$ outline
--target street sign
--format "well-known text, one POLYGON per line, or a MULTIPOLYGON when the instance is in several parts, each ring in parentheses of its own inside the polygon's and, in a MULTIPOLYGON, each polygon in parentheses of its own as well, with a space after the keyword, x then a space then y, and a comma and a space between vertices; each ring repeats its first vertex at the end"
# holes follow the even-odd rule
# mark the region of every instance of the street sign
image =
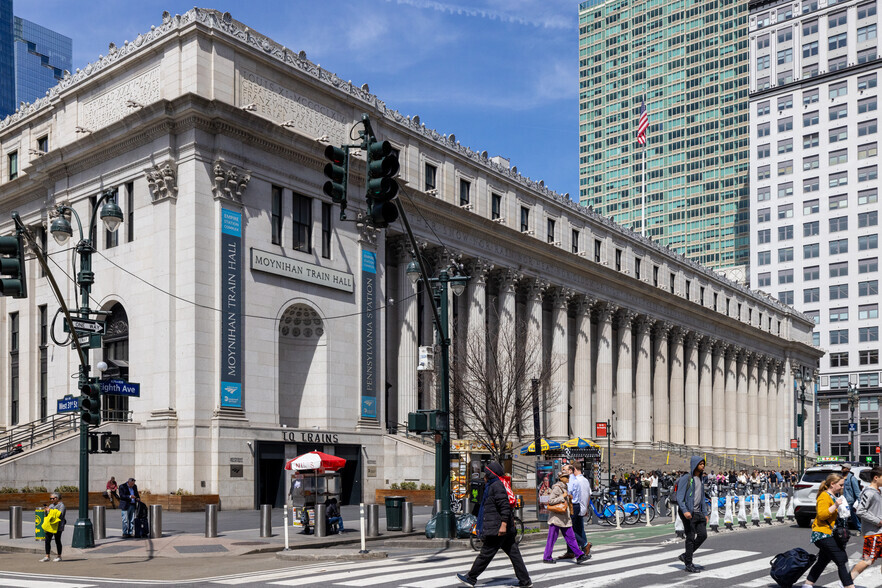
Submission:
POLYGON ((101 339, 101 335, 84 334, 81 332, 77 332, 77 338, 80 346, 86 349, 99 348, 102 346, 101 339))
MULTIPOLYGON (((105 334, 105 322, 84 318, 72 318, 71 323, 73 324, 74 330, 80 333, 101 334, 105 334)), ((63 322, 64 332, 70 332, 70 326, 67 321, 63 322)))
POLYGON ((74 412, 79 410, 79 399, 70 395, 66 395, 64 398, 57 401, 57 413, 70 412, 74 412))
POLYGON ((857 423, 851 422, 850 422, 848 426, 848 431, 851 432, 856 432, 857 430, 857 423))
POLYGON ((596 432, 595 436, 599 438, 602 437, 607 437, 607 422, 596 422, 596 432))
POLYGON ((109 395, 117 395, 135 397, 140 397, 140 384, 116 379, 112 379, 110 380, 100 381, 101 390, 102 394, 109 395))
POLYGON ((876 446, 875 451, 878 455, 880 452, 880 446, 876 446))
POLYGON ((792 449, 798 449, 798 439, 794 438, 793 437, 790 441, 791 450, 792 449))

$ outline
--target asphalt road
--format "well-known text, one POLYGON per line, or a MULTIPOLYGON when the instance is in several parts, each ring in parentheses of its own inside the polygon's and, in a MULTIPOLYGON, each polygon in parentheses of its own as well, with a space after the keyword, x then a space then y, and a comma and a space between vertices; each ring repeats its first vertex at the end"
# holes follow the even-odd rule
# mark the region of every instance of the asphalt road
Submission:
MULTIPOLYGON (((224 558, 155 559, 148 561, 120 558, 97 561, 71 559, 60 563, 38 563, 32 555, 0 554, 0 585, 24 588, 80 588, 134 585, 163 586, 179 585, 200 586, 293 586, 304 587, 359 586, 434 588, 459 585, 454 573, 467 571, 475 555, 473 551, 459 549, 439 551, 386 548, 390 558, 384 560, 296 565, 282 561, 269 554, 224 558)), ((541 564, 543 542, 524 542, 523 552, 535 586, 545 588, 614 588, 711 587, 771 588, 777 585, 769 577, 769 561, 775 554, 793 547, 802 547, 814 554, 809 532, 794 525, 712 534, 694 560, 705 569, 701 574, 686 574, 676 557, 683 549, 683 542, 673 540, 671 534, 597 546, 590 562, 579 567, 565 560, 553 565, 541 564)), ((479 586, 506 586, 516 584, 508 559, 500 553, 479 581, 479 586)), ((877 564, 858 579, 858 586, 881 587, 882 578, 877 564)), ((833 566, 821 578, 818 586, 838 586, 833 566)), ((859 539, 849 544, 849 555, 856 561, 860 545, 859 539)), ((563 551, 560 541, 556 553, 563 551)))

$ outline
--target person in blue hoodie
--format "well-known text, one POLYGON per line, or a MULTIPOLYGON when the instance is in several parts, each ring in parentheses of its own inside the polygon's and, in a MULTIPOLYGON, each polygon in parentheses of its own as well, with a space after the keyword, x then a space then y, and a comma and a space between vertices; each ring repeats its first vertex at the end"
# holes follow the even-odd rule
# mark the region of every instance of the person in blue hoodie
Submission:
POLYGON ((706 502, 704 485, 702 481, 705 467, 705 460, 698 456, 693 456, 690 460, 690 468, 689 472, 680 477, 677 483, 675 499, 679 509, 678 514, 683 524, 686 538, 685 552, 678 557, 685 565, 685 572, 696 573, 701 570, 693 564, 693 554, 707 538, 706 524, 710 513, 709 506, 706 502))

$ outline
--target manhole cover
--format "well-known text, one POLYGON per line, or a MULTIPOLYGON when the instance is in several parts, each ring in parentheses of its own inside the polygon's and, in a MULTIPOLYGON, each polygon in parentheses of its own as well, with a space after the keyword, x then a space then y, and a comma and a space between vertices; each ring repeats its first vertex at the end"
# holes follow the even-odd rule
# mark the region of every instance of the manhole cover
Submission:
POLYGON ((231 543, 231 545, 236 546, 246 546, 261 545, 265 545, 269 544, 269 542, 265 542, 253 541, 251 542, 237 542, 231 543))

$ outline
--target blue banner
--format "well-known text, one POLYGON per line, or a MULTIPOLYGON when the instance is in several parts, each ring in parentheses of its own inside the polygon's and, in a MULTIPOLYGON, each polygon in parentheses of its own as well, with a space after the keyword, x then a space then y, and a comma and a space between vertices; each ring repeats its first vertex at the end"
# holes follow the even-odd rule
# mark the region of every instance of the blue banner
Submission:
POLYGON ((377 418, 377 389, 376 380, 379 375, 377 369, 377 321, 375 309, 377 292, 376 273, 376 252, 362 250, 362 279, 361 302, 362 326, 362 375, 361 398, 361 418, 377 418))
POLYGON ((221 350, 220 359, 221 381, 221 407, 242 408, 242 373, 241 364, 243 356, 242 347, 242 216, 241 212, 221 208, 221 226, 222 230, 221 241, 220 263, 222 270, 220 287, 221 307, 221 350))

